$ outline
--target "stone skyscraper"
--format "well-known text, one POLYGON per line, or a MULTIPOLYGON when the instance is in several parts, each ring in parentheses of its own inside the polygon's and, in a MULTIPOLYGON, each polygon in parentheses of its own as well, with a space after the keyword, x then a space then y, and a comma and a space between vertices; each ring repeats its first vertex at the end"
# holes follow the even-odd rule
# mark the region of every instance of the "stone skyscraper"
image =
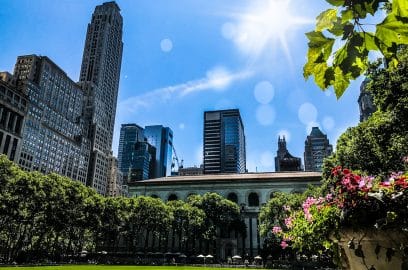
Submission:
POLYGON ((360 111, 360 122, 362 122, 368 119, 376 110, 376 106, 374 105, 373 98, 371 92, 367 91, 366 86, 370 79, 366 78, 362 83, 360 87, 360 94, 358 100, 359 107, 360 111))
POLYGON ((84 102, 84 115, 88 130, 87 135, 91 142, 90 159, 88 170, 87 184, 95 189, 101 194, 106 194, 108 167, 112 144, 118 92, 120 74, 123 44, 122 39, 122 28, 123 22, 119 6, 114 2, 107 2, 96 7, 90 24, 88 24, 86 39, 83 56, 79 83, 84 92, 85 97, 84 102))
POLYGON ((275 158, 275 170, 276 172, 283 171, 300 171, 302 170, 301 163, 301 159, 297 157, 292 156, 289 152, 286 146, 286 142, 285 137, 284 135, 282 139, 279 135, 278 140, 278 148, 277 155, 275 158))
POLYGON ((311 133, 307 137, 305 144, 304 159, 305 167, 305 171, 322 171, 322 167, 324 158, 329 156, 333 153, 333 148, 328 139, 327 140, 327 135, 323 134, 318 127, 312 127, 311 133))
POLYGON ((203 145, 204 157, 204 174, 225 173, 246 173, 246 162, 245 139, 244 128, 240 114, 238 109, 230 109, 232 110, 206 111, 204 114, 204 141, 203 145))

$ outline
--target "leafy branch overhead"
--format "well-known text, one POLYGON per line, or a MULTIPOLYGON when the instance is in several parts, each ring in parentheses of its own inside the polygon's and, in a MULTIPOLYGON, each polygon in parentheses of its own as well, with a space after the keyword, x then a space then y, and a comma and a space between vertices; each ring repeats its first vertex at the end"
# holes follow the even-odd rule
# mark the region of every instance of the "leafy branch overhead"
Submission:
POLYGON ((375 51, 381 53, 390 67, 395 67, 398 63, 397 50, 401 44, 408 44, 408 0, 325 0, 334 7, 321 13, 317 18, 315 30, 306 34, 309 41, 308 45, 307 62, 304 66, 304 75, 306 79, 312 75, 317 85, 324 90, 333 85, 337 99, 341 97, 349 85, 350 81, 355 79, 368 70, 369 61, 368 52, 375 51), (383 20, 373 25, 371 22, 377 19, 383 20))

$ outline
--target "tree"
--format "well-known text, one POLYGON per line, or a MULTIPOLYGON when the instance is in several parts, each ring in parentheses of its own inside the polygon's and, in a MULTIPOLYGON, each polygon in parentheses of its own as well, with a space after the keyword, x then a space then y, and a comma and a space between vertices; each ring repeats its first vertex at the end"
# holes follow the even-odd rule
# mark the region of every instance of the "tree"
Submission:
POLYGON ((324 172, 325 178, 329 177, 331 168, 335 165, 340 165, 355 170, 359 170, 371 174, 387 174, 393 171, 399 171, 404 169, 407 164, 403 162, 404 158, 408 155, 408 124, 406 119, 408 119, 408 76, 408 47, 401 47, 398 52, 398 56, 400 60, 396 68, 389 67, 385 68, 377 65, 372 67, 368 74, 367 90, 371 92, 374 98, 374 103, 378 109, 374 114, 365 121, 354 127, 349 128, 338 140, 335 154, 329 159, 325 161, 324 172))
POLYGON ((400 59, 397 54, 398 48, 401 44, 408 44, 408 2, 403 0, 325 0, 333 6, 318 16, 315 30, 306 34, 309 41, 308 45, 307 62, 304 66, 304 77, 314 76, 315 82, 320 88, 324 90, 333 85, 336 96, 340 98, 349 85, 350 81, 355 79, 366 71, 369 66, 369 59, 368 55, 370 51, 376 51, 382 54, 391 68, 396 67, 400 59), (374 23, 376 31, 371 31, 372 20, 382 19, 381 12, 385 9, 389 10, 381 22, 374 23), (337 48, 339 44, 339 49, 333 51, 333 47, 337 48))

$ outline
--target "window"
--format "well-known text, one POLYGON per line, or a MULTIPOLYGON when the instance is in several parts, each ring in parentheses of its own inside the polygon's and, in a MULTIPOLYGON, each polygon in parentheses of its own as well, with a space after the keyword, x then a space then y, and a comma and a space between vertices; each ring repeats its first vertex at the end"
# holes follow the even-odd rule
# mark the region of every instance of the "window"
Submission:
POLYGON ((177 200, 178 198, 176 194, 170 194, 168 198, 168 202, 169 201, 177 200))
POLYGON ((232 192, 228 194, 227 199, 233 202, 238 203, 238 197, 236 193, 232 192))
POLYGON ((248 203, 250 207, 259 206, 259 197, 257 193, 252 192, 252 193, 249 194, 248 199, 248 203))

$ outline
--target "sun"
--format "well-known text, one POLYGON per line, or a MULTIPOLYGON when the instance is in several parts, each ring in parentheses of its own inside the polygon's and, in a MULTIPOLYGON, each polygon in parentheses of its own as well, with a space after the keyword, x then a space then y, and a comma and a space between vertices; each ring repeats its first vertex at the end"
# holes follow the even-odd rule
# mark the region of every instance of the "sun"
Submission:
POLYGON ((278 47, 283 50, 288 59, 290 59, 289 45, 288 44, 287 37, 288 33, 301 25, 313 24, 314 20, 309 19, 294 15, 291 10, 290 0, 269 0, 267 1, 254 1, 245 13, 233 15, 237 20, 236 31, 234 37, 234 41, 242 51, 257 58, 268 48, 276 48, 278 47))

